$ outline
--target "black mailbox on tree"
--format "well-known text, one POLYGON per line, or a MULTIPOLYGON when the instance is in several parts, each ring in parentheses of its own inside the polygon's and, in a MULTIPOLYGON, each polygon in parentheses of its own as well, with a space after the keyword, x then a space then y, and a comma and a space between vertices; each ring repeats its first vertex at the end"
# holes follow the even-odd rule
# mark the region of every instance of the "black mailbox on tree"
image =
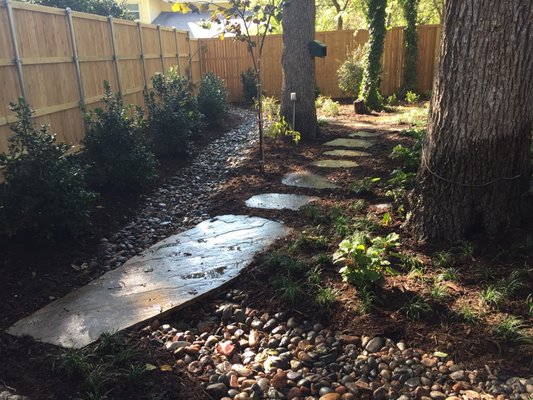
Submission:
POLYGON ((311 41, 309 45, 309 49, 311 56, 316 57, 326 57, 327 55, 327 45, 319 41, 315 40, 311 41))

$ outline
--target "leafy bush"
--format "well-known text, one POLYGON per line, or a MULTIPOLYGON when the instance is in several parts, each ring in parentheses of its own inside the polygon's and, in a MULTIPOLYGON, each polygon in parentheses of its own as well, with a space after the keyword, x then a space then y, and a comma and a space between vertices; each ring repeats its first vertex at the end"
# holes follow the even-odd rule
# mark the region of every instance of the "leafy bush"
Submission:
POLYGON ((343 240, 339 245, 339 249, 334 253, 333 258, 334 263, 341 263, 345 265, 339 271, 343 278, 343 281, 352 283, 361 288, 376 283, 382 279, 384 271, 390 270, 390 263, 387 259, 389 252, 398 246, 399 235, 395 233, 391 233, 386 238, 378 237, 371 239, 365 234, 358 232, 353 235, 343 240))
MULTIPOLYGON (((287 123, 283 117, 280 117, 280 105, 279 101, 272 97, 268 97, 262 96, 262 103, 263 117, 267 127, 266 136, 272 139, 276 139, 282 137, 290 137, 293 142, 298 143, 301 138, 299 131, 292 130, 291 126, 287 123)), ((256 103, 256 109, 258 106, 257 101, 256 103)))
POLYGON ((88 131, 82 142, 84 146, 82 155, 87 165, 89 182, 96 187, 106 190, 135 190, 144 187, 153 181, 156 175, 157 162, 154 155, 149 148, 149 144, 144 133, 145 125, 142 110, 137 107, 133 113, 133 117, 128 117, 128 109, 123 107, 123 102, 120 96, 112 94, 108 82, 104 82, 105 93, 103 99, 104 106, 85 116, 88 126, 88 131))
POLYGON ((241 81, 243 85, 243 94, 244 98, 247 103, 252 104, 257 96, 257 78, 254 69, 248 68, 247 70, 241 73, 241 81))
POLYGON ((187 143, 191 136, 201 130, 204 125, 204 116, 199 112, 197 100, 192 93, 188 79, 179 76, 175 68, 170 68, 166 75, 157 72, 152 78, 153 90, 145 98, 148 114, 148 128, 151 134, 156 154, 163 156, 168 156, 185 153, 187 147, 187 143))
POLYGON ((409 102, 410 104, 418 102, 420 100, 420 96, 416 93, 411 91, 408 91, 406 94, 405 98, 408 104, 409 102))
POLYGON ((320 108, 324 115, 332 117, 338 115, 340 111, 340 104, 329 97, 325 96, 319 96, 315 101, 316 108, 320 108))
POLYGON ((0 167, 4 167, 5 184, 0 185, 0 233, 11 236, 21 232, 28 232, 38 236, 50 238, 58 233, 79 234, 89 225, 89 205, 95 194, 86 191, 83 170, 67 154, 70 146, 63 143, 56 143, 55 135, 48 132, 48 127, 42 124, 38 130, 32 123, 32 110, 22 97, 17 103, 11 103, 10 109, 16 113, 17 122, 10 127, 14 134, 9 139, 9 149, 7 154, 0 154, 0 167))
POLYGON ((202 79, 200 84, 198 97, 197 99, 200 112, 205 115, 206 118, 209 123, 219 123, 226 115, 228 110, 227 97, 227 91, 221 79, 211 72, 208 72, 202 79))
POLYGON ((398 102, 396 94, 392 94, 386 98, 386 103, 387 105, 393 107, 391 106, 395 106, 399 103, 398 102))
POLYGON ((343 93, 347 94, 353 98, 357 98, 360 90, 364 67, 364 47, 360 47, 355 49, 341 65, 337 72, 338 81, 339 87, 343 93))

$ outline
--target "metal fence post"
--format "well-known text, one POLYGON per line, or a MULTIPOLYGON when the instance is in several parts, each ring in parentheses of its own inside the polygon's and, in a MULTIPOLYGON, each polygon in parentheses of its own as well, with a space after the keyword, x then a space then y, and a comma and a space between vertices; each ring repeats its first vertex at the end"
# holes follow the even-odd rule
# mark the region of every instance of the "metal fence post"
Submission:
POLYGON ((28 102, 23 70, 18 47, 18 42, 16 32, 15 22, 12 8, 11 4, 11 0, 5 0, 5 4, 7 13, 9 28, 11 36, 14 55, 13 63, 17 68, 21 95, 25 100, 27 104, 28 102))
POLYGON ((113 58, 115 69, 117 82, 118 92, 119 95, 122 96, 122 89, 120 73, 117 54, 116 50, 115 31, 114 33, 113 17, 108 15, 108 19, 110 28, 111 38, 112 44, 113 58))
POLYGON ((137 22, 138 33, 139 37, 140 47, 140 56, 143 73, 143 77, 144 89, 146 95, 148 92, 148 85, 146 73, 146 63, 144 51, 143 37, 142 30, 141 22, 137 22))
POLYGON ((75 66, 76 71, 76 75, 79 93, 80 101, 80 106, 84 111, 85 107, 85 98, 84 89, 81 71, 78 52, 77 48, 77 44, 71 11, 70 7, 65 9, 67 18, 72 48, 73 56, 73 62, 75 66))

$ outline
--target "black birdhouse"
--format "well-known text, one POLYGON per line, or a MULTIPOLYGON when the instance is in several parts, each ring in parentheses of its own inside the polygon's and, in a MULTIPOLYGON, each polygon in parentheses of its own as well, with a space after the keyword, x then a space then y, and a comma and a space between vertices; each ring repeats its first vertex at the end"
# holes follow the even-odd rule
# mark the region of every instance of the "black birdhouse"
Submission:
POLYGON ((309 49, 311 56, 316 57, 326 57, 327 55, 327 45, 319 41, 315 40, 309 43, 309 49))

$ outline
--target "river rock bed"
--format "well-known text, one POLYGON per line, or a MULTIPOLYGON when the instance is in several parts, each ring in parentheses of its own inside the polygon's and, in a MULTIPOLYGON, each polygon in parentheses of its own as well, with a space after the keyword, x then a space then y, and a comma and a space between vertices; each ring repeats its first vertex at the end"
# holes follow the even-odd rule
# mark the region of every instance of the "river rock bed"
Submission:
POLYGON ((83 264, 92 268, 100 265, 107 269, 117 268, 130 258, 159 241, 179 231, 187 229, 207 218, 208 199, 227 178, 230 170, 240 163, 257 144, 255 112, 230 106, 230 112, 242 119, 238 126, 213 141, 191 160, 191 164, 179 170, 178 174, 170 179, 151 196, 146 196, 134 219, 111 237, 101 239, 98 251, 98 257, 83 264))
POLYGON ((157 319, 141 330, 142 339, 152 346, 163 348, 172 353, 176 360, 176 367, 185 370, 197 379, 212 398, 221 400, 266 399, 308 400, 395 399, 402 400, 417 399, 424 400, 503 399, 524 400, 533 399, 533 378, 501 377, 487 367, 469 370, 443 353, 410 348, 404 341, 395 342, 385 337, 354 336, 347 332, 334 331, 301 315, 292 316, 283 312, 271 314, 247 305, 246 295, 237 290, 232 290, 220 297, 174 317, 176 321, 160 325, 157 319))

